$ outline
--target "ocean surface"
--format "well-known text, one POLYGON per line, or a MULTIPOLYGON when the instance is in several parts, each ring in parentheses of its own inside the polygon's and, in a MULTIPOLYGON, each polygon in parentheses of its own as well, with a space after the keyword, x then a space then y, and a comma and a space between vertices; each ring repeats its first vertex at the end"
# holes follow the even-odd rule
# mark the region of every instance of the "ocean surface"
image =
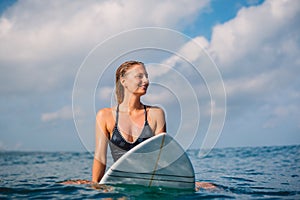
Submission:
POLYGON ((91 169, 93 157, 90 153, 52 152, 0 152, 0 199, 115 199, 226 199, 300 199, 300 145, 295 146, 256 147, 246 148, 233 148, 215 149, 203 158, 199 158, 197 150, 189 150, 188 153, 195 169, 197 181, 203 181, 212 183, 218 186, 214 189, 201 189, 198 191, 185 191, 163 188, 150 188, 134 186, 120 186, 116 187, 95 189, 88 185, 64 185, 59 182, 71 179, 91 179, 91 169))

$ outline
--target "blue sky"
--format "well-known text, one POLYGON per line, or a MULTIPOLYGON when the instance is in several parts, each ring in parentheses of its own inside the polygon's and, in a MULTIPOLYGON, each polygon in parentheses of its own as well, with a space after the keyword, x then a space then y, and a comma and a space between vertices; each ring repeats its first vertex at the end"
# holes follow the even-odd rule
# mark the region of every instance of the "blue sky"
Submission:
MULTIPOLYGON (((29 1, 1 1, 0 6, 1 17, 0 22, 0 114, 0 150, 67 151, 85 151, 86 147, 81 141, 82 133, 78 133, 73 120, 72 99, 73 86, 77 72, 84 59, 93 48, 111 36, 134 28, 153 27, 160 27, 178 31, 199 42, 217 65, 223 79, 227 98, 225 124, 217 143, 217 147, 287 145, 300 144, 300 82, 298 77, 300 70, 299 54, 300 50, 299 25, 300 17, 300 4, 298 0, 284 1, 238 0, 234 1, 210 0, 180 2, 182 1, 139 1, 135 0, 121 1, 108 0, 100 1, 29 1)), ((175 133, 178 123, 178 105, 167 101, 170 96, 160 92, 161 104, 167 112, 168 130, 175 133)), ((95 94, 96 110, 109 105, 114 82, 107 75, 104 87, 95 94)), ((156 51, 154 62, 163 62, 169 55, 159 55, 156 51)), ((198 148, 203 136, 199 131, 199 136, 190 148, 198 148)), ((87 127, 86 137, 93 138, 93 127, 87 127)), ((190 80, 194 88, 201 88, 201 83, 190 80)), ((144 56, 146 63, 151 63, 151 57, 144 56)), ((158 104, 157 95, 151 94, 158 104)), ((210 117, 200 119, 201 123, 210 117)), ((189 55, 195 53, 190 48, 189 55)), ((90 120, 95 116, 87 116, 90 120)), ((180 69, 178 62, 175 67, 180 69)), ((81 110, 74 110, 75 114, 81 110)))
POLYGON ((221 0, 212 0, 209 5, 207 9, 203 12, 200 12, 194 22, 183 31, 185 33, 191 37, 196 37, 200 35, 201 35, 207 38, 207 39, 211 39, 212 27, 213 27, 218 24, 221 24, 234 18, 239 10, 243 7, 255 6, 259 5, 264 1, 262 0, 256 0, 252 1, 246 0, 231 0, 227 1, 221 0))

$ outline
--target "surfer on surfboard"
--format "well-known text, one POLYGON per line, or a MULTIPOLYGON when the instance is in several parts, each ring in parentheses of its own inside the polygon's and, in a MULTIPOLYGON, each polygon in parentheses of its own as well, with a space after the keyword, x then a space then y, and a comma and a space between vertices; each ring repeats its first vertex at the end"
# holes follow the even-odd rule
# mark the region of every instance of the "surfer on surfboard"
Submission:
POLYGON ((161 108, 158 107, 146 106, 142 104, 140 98, 146 94, 149 83, 147 71, 143 63, 136 61, 127 61, 120 66, 116 71, 116 90, 116 94, 118 105, 115 107, 102 109, 97 113, 96 120, 96 142, 94 160, 92 174, 92 182, 99 182, 105 173, 107 146, 109 145, 111 149, 112 155, 115 161, 121 156, 132 148, 148 138, 161 133, 166 132, 166 126, 164 112, 161 108))
MULTIPOLYGON (((162 108, 151 106, 147 106, 142 103, 140 97, 146 94, 149 83, 148 76, 144 63, 137 61, 127 61, 120 65, 115 74, 115 87, 118 106, 110 108, 104 108, 98 111, 96 116, 95 139, 95 149, 92 173, 92 181, 81 180, 71 181, 65 181, 64 184, 88 184, 86 183, 98 184, 101 179, 104 175, 106 169, 107 149, 109 144, 114 161, 118 160, 122 155, 140 143, 155 135, 166 132, 166 124, 164 112, 162 108)), ((207 183, 196 182, 196 188, 211 188, 215 187, 213 184, 207 183)))

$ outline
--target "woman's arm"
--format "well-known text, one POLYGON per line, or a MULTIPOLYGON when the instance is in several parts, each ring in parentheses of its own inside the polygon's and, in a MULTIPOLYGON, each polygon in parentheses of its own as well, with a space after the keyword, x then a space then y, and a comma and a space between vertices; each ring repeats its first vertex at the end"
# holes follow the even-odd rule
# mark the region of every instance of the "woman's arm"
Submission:
POLYGON ((105 116, 107 112, 104 108, 98 112, 96 117, 95 134, 95 150, 93 166, 92 173, 92 181, 96 183, 100 181, 103 176, 105 172, 106 166, 107 151, 108 139, 107 137, 109 133, 108 132, 106 126, 106 116, 105 116))
POLYGON ((103 176, 106 168, 106 164, 104 164, 100 161, 98 159, 94 158, 93 166, 92 177, 92 182, 95 183, 99 183, 99 182, 103 176))
POLYGON ((150 114, 151 119, 153 119, 155 123, 154 130, 154 134, 157 135, 161 133, 166 132, 166 126, 165 115, 163 109, 162 109, 158 107, 152 107, 150 110, 149 114, 150 114))

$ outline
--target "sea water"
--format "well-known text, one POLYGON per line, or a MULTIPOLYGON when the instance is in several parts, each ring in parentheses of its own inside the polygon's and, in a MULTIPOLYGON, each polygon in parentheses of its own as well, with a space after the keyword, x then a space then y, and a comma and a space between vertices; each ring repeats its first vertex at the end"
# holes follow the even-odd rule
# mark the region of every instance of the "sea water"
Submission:
POLYGON ((231 148, 215 149, 203 158, 199 157, 199 150, 189 150, 188 154, 193 164, 197 181, 203 181, 212 183, 216 185, 216 189, 201 189, 197 191, 188 191, 163 188, 151 188, 136 186, 123 186, 95 189, 88 185, 64 185, 59 182, 71 179, 91 179, 91 170, 93 157, 90 153, 54 152, 0 152, 0 199, 199 199, 203 198, 212 199, 229 199, 233 198, 238 199, 300 199, 300 145, 295 146, 256 147, 246 148, 231 148))

